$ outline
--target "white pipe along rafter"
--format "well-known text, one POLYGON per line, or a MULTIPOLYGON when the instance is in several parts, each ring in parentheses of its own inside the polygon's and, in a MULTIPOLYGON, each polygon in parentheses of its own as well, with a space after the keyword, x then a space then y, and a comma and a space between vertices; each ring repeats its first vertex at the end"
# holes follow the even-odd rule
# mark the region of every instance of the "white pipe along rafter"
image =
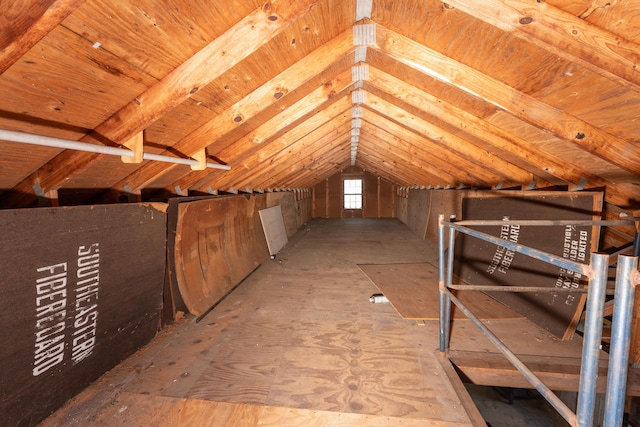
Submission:
MULTIPOLYGON (((104 146, 63 139, 44 136, 15 131, 0 130, 0 140, 59 148, 119 156, 134 157, 134 153, 131 149, 104 146)), ((143 159, 177 164, 192 165, 197 165, 201 164, 197 160, 174 157, 150 153, 143 153, 143 159)), ((231 166, 214 163, 206 163, 207 168, 226 170, 230 170, 231 166)))

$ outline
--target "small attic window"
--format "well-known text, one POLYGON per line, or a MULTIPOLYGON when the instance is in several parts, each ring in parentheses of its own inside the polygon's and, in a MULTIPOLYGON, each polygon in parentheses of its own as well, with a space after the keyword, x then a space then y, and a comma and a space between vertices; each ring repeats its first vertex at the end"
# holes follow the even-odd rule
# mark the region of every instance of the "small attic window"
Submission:
POLYGON ((362 179, 344 179, 344 209, 362 209, 362 179))

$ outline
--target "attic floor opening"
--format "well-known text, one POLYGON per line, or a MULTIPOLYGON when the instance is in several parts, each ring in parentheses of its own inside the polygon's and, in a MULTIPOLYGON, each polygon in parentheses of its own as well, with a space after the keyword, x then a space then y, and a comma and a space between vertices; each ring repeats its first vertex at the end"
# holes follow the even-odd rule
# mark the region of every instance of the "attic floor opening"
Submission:
MULTIPOLYGON (((419 238, 398 219, 314 219, 298 232, 276 258, 265 262, 198 323, 189 316, 163 331, 148 345, 116 367, 46 420, 42 426, 79 425, 262 425, 345 425, 472 426, 472 417, 438 357, 438 320, 415 321, 403 319, 390 303, 372 304, 368 298, 380 290, 364 272, 366 266, 393 265, 402 270, 416 264, 437 263, 437 245, 419 238)), ((490 321, 517 353, 534 357, 570 358, 580 354, 580 339, 562 342, 523 318, 490 321)), ((467 357, 496 351, 469 321, 454 319, 451 347, 467 357)))

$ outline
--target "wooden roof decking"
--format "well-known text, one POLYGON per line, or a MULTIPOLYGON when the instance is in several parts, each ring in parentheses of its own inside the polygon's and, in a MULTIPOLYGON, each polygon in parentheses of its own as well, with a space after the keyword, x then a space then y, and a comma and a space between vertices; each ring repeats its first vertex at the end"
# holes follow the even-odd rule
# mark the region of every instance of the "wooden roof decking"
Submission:
POLYGON ((35 188, 45 194, 68 189, 89 190, 92 203, 106 200, 103 190, 138 193, 146 189, 164 189, 170 193, 235 189, 307 188, 351 164, 351 137, 358 128, 355 164, 399 186, 506 186, 540 187, 563 185, 606 189, 606 201, 623 209, 640 208, 640 96, 640 2, 481 0, 369 0, 233 1, 193 2, 188 0, 127 2, 112 0, 4 1, 0 37, 0 129, 10 130, 119 147, 143 132, 145 151, 192 159, 205 149, 209 161, 230 165, 230 172, 213 169, 194 171, 185 166, 145 160, 139 164, 124 163, 116 157, 0 141, 0 206, 5 208, 35 206, 37 199, 35 188))

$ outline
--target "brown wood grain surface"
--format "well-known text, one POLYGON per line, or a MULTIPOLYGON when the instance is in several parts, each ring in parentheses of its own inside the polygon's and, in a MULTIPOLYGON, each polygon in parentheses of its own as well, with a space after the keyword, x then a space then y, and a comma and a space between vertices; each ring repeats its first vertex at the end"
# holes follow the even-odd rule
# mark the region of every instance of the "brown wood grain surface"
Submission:
MULTIPOLYGON (((419 263, 417 264, 407 264, 357 265, 361 269, 387 298, 403 319, 412 320, 439 320, 439 313, 438 268, 430 263, 419 263)), ((515 319, 524 317, 506 306, 481 292, 475 291, 453 291, 464 305, 481 320, 515 319)), ((452 305, 452 319, 466 319, 465 315, 454 305, 452 305)))

